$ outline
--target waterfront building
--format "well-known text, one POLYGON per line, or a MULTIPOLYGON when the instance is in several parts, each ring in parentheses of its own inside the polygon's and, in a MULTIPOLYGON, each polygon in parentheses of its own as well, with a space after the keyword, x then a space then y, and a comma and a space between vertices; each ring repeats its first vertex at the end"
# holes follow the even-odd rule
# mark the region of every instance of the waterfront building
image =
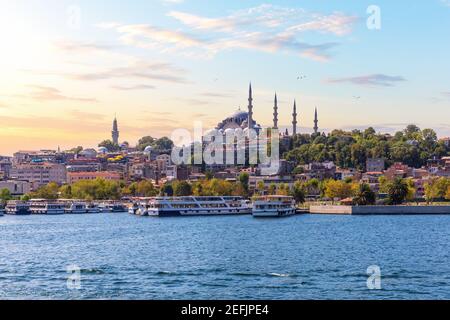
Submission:
POLYGON ((10 174, 10 178, 13 180, 29 181, 32 185, 32 189, 34 190, 38 188, 51 182, 62 184, 66 182, 66 168, 64 164, 52 163, 35 163, 30 163, 20 164, 14 165, 11 169, 10 174))
POLYGON ((122 178, 121 174, 117 172, 101 171, 103 172, 68 172, 67 175, 67 182, 68 184, 72 184, 78 181, 85 180, 91 180, 102 179, 112 181, 120 181, 122 178))
POLYGON ((382 158, 368 158, 366 162, 366 172, 381 172, 385 170, 385 160, 382 158))
POLYGON ((6 189, 14 196, 20 196, 29 193, 31 190, 31 183, 27 181, 12 180, 8 180, 6 181, 0 181, 0 190, 6 189))
POLYGON ((392 180, 396 178, 406 178, 412 176, 412 170, 409 166, 402 163, 394 163, 393 165, 384 172, 385 176, 390 180, 392 180))

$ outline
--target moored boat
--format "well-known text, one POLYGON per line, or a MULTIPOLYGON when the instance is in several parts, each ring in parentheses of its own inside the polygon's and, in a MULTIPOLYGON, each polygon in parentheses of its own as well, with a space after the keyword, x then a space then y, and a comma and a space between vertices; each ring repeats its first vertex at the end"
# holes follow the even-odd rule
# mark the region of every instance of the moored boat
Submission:
POLYGON ((143 215, 164 217, 183 216, 212 216, 216 215, 220 216, 231 215, 238 215, 251 214, 251 209, 249 205, 242 197, 226 196, 207 196, 199 197, 192 196, 188 197, 160 197, 154 198, 146 203, 141 209, 143 215))
POLYGON ((65 213, 70 214, 83 214, 87 213, 87 204, 84 202, 75 200, 73 201, 66 202, 65 209, 65 213))
POLYGON ((296 209, 295 202, 293 198, 289 196, 262 196, 254 199, 252 213, 254 217, 284 217, 294 215, 296 214, 296 209))
POLYGON ((13 200, 9 201, 8 201, 5 210, 6 208, 6 213, 9 215, 30 215, 31 213, 29 204, 25 201, 13 200))
POLYGON ((86 206, 86 210, 88 214, 95 214, 100 213, 100 209, 98 205, 94 203, 88 203, 86 206))
POLYGON ((60 215, 65 213, 65 209, 64 204, 65 203, 56 201, 41 199, 33 199, 31 200, 30 201, 30 210, 32 214, 37 214, 56 215, 60 215))

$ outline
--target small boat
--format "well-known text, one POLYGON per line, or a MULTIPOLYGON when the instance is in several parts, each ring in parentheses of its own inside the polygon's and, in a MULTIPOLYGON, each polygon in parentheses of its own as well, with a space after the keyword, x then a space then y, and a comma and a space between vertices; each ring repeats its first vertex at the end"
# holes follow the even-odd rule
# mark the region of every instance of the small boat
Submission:
POLYGON ((262 196, 254 199, 252 213, 254 217, 284 217, 294 215, 296 214, 296 209, 295 202, 293 197, 287 196, 262 196))
POLYGON ((124 212, 128 211, 127 210, 125 206, 122 203, 118 202, 104 202, 99 204, 100 211, 104 213, 124 212))
POLYGON ((8 201, 5 210, 6 208, 6 213, 9 215, 30 215, 31 213, 29 204, 25 201, 13 200, 12 201, 8 201))
POLYGON ((63 202, 54 201, 42 199, 33 199, 31 200, 30 201, 30 210, 32 214, 58 215, 64 214, 65 212, 65 206, 63 202))
POLYGON ((98 205, 94 203, 88 203, 86 206, 86 210, 88 214, 95 214, 100 213, 100 209, 98 205))
POLYGON ((138 208, 139 210, 139 206, 137 202, 135 202, 131 203, 128 207, 128 213, 134 215, 138 214, 137 213, 138 208))
POLYGON ((5 212, 6 212, 4 208, 0 208, 0 216, 4 216, 5 212))
POLYGON ((85 202, 77 201, 71 201, 67 203, 65 209, 65 213, 70 214, 83 214, 87 213, 87 206, 85 202))

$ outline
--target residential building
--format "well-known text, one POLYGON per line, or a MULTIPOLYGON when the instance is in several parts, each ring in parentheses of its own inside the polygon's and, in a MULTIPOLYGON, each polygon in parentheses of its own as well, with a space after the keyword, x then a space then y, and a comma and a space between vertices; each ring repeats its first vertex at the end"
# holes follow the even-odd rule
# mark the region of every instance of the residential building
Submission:
POLYGON ((32 184, 32 189, 34 190, 38 188, 51 182, 62 184, 66 182, 66 169, 65 165, 61 164, 51 163, 30 163, 28 164, 19 164, 15 165, 11 168, 10 175, 11 180, 16 180, 27 181, 32 184))

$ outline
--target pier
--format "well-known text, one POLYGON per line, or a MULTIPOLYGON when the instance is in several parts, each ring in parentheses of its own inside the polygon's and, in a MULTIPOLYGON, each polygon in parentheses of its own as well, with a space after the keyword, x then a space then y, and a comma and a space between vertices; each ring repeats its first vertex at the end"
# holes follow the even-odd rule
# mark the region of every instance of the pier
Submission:
POLYGON ((342 215, 450 215, 450 205, 435 205, 437 206, 427 205, 409 206, 405 205, 399 206, 347 206, 332 205, 328 206, 310 206, 310 214, 319 214, 342 215))

